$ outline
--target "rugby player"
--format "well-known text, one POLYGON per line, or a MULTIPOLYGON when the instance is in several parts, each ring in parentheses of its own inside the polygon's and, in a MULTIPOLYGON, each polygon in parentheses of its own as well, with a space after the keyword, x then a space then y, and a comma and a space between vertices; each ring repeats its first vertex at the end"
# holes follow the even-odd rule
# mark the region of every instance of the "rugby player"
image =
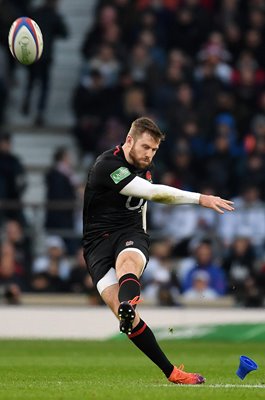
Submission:
POLYGON ((139 280, 148 262, 149 237, 146 231, 146 200, 169 204, 195 204, 212 209, 220 213, 227 211, 233 211, 233 203, 220 197, 185 191, 165 185, 152 184, 152 160, 165 136, 151 119, 143 117, 135 120, 132 124, 124 143, 101 154, 90 169, 85 191, 83 219, 84 227, 83 243, 84 255, 88 269, 97 288, 103 300, 120 320, 120 331, 128 335, 129 339, 148 357, 160 368, 170 382, 178 384, 200 384, 206 381, 200 374, 185 372, 182 367, 177 368, 168 359, 158 344, 152 331, 142 319, 136 309, 136 304, 140 302, 140 284, 139 280))

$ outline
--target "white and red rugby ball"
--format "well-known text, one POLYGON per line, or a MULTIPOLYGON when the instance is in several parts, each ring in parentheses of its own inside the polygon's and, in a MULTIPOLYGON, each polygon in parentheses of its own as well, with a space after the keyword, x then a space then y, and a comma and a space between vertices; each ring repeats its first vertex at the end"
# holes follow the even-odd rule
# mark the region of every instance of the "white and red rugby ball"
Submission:
POLYGON ((41 31, 37 23, 33 20, 27 17, 21 17, 14 21, 10 29, 8 38, 9 46, 11 52, 14 57, 21 63, 25 65, 29 65, 37 61, 41 56, 43 49, 43 39, 41 31))

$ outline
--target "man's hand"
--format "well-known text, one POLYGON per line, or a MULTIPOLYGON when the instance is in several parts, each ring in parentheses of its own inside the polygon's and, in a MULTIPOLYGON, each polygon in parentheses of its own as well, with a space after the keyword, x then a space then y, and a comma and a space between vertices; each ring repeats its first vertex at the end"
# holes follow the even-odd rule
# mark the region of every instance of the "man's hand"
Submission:
POLYGON ((221 209, 223 209, 227 211, 234 211, 233 202, 228 200, 223 199, 219 197, 211 195, 205 195, 201 194, 199 200, 199 204, 204 207, 213 209, 214 210, 221 214, 225 212, 221 209))

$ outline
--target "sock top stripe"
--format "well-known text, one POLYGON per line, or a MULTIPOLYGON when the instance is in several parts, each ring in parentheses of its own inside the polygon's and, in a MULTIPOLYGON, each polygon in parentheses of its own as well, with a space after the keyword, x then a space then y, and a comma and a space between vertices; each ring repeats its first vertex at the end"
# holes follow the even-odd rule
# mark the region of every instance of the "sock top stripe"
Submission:
POLYGON ((132 281, 136 282, 139 286, 141 286, 139 281, 135 279, 131 278, 128 278, 126 279, 121 282, 119 286, 121 287, 124 283, 128 281, 132 281))
POLYGON ((144 324, 140 329, 135 332, 131 333, 133 334, 128 335, 129 339, 131 339, 137 336, 138 336, 143 333, 143 332, 146 328, 147 326, 145 322, 144 324))

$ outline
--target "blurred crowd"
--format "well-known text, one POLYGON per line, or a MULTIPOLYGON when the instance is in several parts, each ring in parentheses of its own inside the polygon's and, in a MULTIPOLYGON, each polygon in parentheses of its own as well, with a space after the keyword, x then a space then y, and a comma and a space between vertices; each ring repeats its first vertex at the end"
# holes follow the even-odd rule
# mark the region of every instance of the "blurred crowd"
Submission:
POLYGON ((156 181, 182 189, 218 195, 234 199, 237 212, 218 216, 212 212, 190 206, 176 207, 153 204, 149 205, 149 223, 154 241, 151 251, 152 256, 143 278, 145 297, 162 304, 178 304, 178 295, 182 294, 189 299, 214 298, 229 293, 233 295, 238 303, 248 305, 261 305, 264 292, 265 192, 265 59, 263 50, 264 36, 265 0, 242 1, 238 0, 137 0, 103 0, 98 2, 94 24, 87 32, 82 48, 83 66, 73 98, 73 104, 76 120, 74 131, 83 153, 89 160, 102 151, 122 141, 132 121, 145 114, 156 120, 167 136, 156 157, 156 181))
MULTIPOLYGON (((148 220, 152 241, 150 261, 142 279, 143 297, 150 303, 180 306, 180 298, 195 301, 215 300, 229 293, 237 305, 252 307, 264 306, 265 292, 265 60, 263 46, 265 35, 265 0, 98 0, 96 8, 94 22, 85 35, 80 51, 82 66, 77 85, 72 95, 72 107, 75 118, 74 132, 84 164, 87 168, 99 153, 122 142, 132 121, 139 116, 148 116, 155 120, 167 136, 156 157, 155 181, 182 189, 217 195, 235 200, 236 212, 222 215, 194 206, 173 207, 154 203, 149 205, 148 220)), ((2 235, 0 270, 0 286, 7 299, 17 300, 21 290, 37 292, 79 292, 89 294, 95 303, 100 301, 92 286, 83 261, 80 247, 81 227, 81 202, 84 183, 77 180, 66 148, 59 148, 54 157, 54 164, 46 175, 47 201, 55 202, 54 209, 47 210, 45 224, 47 234, 46 247, 43 255, 33 254, 23 215, 5 214, 2 235), (70 231, 76 232, 76 240, 53 232, 70 231), (64 208, 58 207, 58 201, 68 201, 64 208)), ((0 53, 0 102, 5 102, 7 77, 12 69, 12 59, 7 69, 1 64, 2 57, 0 53)), ((3 194, 6 175, 2 166, 3 152, 0 146, 0 184, 1 198, 9 201, 11 195, 3 194)), ((0 0, 0 5, 16 3, 27 8, 29 2, 0 0)), ((22 178, 16 193, 16 201, 20 200, 23 189, 22 178)), ((44 107, 40 99, 40 111, 38 123, 42 121, 44 107)), ((66 37, 67 29, 62 27, 58 35, 66 37)), ((1 33, 6 41, 6 32, 1 29, 1 33)), ((24 112, 28 111, 28 105, 24 103, 24 112)))

